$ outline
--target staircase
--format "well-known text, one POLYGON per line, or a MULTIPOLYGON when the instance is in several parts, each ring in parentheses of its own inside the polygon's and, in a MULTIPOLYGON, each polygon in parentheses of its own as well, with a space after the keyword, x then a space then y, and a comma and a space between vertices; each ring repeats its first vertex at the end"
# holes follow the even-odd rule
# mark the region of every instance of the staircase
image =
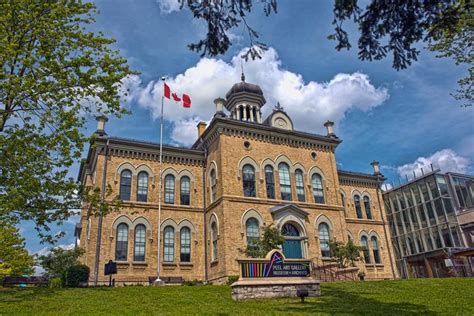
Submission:
POLYGON ((341 267, 339 263, 331 261, 324 261, 319 258, 314 258, 311 263, 311 273, 312 277, 317 279, 322 282, 345 281, 355 281, 359 278, 357 276, 359 269, 358 267, 349 267, 345 268, 341 267))

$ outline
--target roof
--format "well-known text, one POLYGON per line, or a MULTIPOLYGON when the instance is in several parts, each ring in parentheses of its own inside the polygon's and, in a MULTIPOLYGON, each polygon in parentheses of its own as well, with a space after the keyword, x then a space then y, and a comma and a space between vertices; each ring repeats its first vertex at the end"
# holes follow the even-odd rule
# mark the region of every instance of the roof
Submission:
POLYGON ((226 95, 226 99, 228 99, 234 94, 245 92, 251 93, 259 95, 263 97, 263 92, 259 86, 255 84, 248 83, 244 81, 243 81, 233 85, 226 95))

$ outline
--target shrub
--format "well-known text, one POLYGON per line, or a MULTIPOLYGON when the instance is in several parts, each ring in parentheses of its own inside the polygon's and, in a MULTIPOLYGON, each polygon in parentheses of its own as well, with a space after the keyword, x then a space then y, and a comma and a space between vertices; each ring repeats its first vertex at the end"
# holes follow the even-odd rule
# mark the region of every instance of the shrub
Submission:
POLYGON ((49 288, 62 288, 63 286, 63 280, 60 278, 51 278, 50 280, 49 278, 48 284, 49 288))
POLYGON ((65 276, 66 286, 71 287, 79 287, 81 283, 87 283, 87 282, 89 278, 90 270, 88 266, 84 265, 74 265, 69 268, 66 272, 65 276))
POLYGON ((239 278, 239 276, 237 275, 231 275, 233 276, 229 276, 227 281, 227 285, 230 285, 237 281, 239 278))

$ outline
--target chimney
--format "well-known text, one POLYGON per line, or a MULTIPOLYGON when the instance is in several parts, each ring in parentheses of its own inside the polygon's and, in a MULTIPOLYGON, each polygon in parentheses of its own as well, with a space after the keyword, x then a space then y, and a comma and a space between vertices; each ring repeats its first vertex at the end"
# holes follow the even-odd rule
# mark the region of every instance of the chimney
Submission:
POLYGON ((198 138, 200 138, 202 136, 206 129, 207 125, 205 122, 201 121, 202 122, 199 122, 197 126, 198 130, 198 138))
POLYGON ((216 106, 216 112, 222 112, 224 111, 224 107, 225 101, 224 99, 219 97, 214 100, 214 102, 216 106))
POLYGON ((372 166, 374 171, 374 175, 378 175, 382 174, 380 172, 379 162, 375 160, 371 163, 371 167, 372 166))
POLYGON ((97 128, 96 133, 100 135, 101 136, 107 135, 105 131, 105 124, 108 120, 108 119, 105 115, 101 115, 96 117, 97 124, 97 128))
POLYGON ((336 134, 335 136, 333 125, 334 127, 334 122, 328 120, 328 121, 325 122, 324 125, 326 127, 327 131, 327 136, 332 137, 336 137, 336 134))

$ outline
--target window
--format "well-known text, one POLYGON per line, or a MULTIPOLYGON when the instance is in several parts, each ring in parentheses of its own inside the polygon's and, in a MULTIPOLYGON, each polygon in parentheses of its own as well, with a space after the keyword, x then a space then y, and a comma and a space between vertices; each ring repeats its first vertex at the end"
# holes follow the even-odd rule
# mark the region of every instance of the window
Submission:
POLYGON ((289 170, 289 166, 285 163, 280 163, 278 167, 279 169, 280 187, 281 195, 281 199, 290 201, 292 200, 291 193, 291 186, 289 170))
POLYGON ((364 205, 367 218, 368 219, 372 219, 371 209, 370 200, 368 196, 364 196, 363 201, 364 199, 364 205))
POLYGON ((124 170, 121 172, 120 183, 120 199, 124 201, 126 201, 130 200, 131 193, 131 189, 132 173, 130 170, 124 170))
POLYGON ((376 264, 380 264, 381 262, 380 254, 379 251, 377 238, 374 236, 371 237, 372 246, 372 250, 374 258, 374 260, 376 264))
POLYGON ((187 176, 182 176, 180 182, 180 204, 183 205, 190 205, 190 178, 187 176))
POLYGON ((142 202, 147 202, 148 184, 148 174, 143 171, 138 174, 137 189, 137 201, 142 202))
POLYGON ((295 172, 296 188, 298 199, 298 201, 303 202, 305 202, 304 182, 303 179, 303 172, 299 169, 298 168, 295 172))
POLYGON ((324 200, 324 196, 322 182, 322 177, 318 174, 313 174, 312 179, 313 194, 315 202, 316 203, 325 203, 324 200))
POLYGON ((266 186, 267 198, 272 199, 276 198, 275 197, 275 191, 274 174, 273 167, 269 165, 268 164, 265 168, 265 176, 266 186))
POLYGON ((118 225, 116 235, 116 247, 115 260, 118 261, 127 261, 128 247, 128 225, 124 223, 122 223, 118 225))
POLYGON ((318 227, 321 253, 323 257, 329 257, 331 256, 329 244, 330 239, 329 228, 328 224, 324 223, 320 223, 318 227))
POLYGON ((345 210, 346 205, 345 201, 345 197, 343 193, 340 194, 342 206, 344 207, 345 210))
POLYGON ((356 209, 357 218, 362 219, 362 213, 360 201, 360 196, 355 194, 354 199, 355 210, 356 209))
POLYGON ((174 262, 174 228, 170 226, 166 226, 164 230, 164 262, 174 262))
POLYGON ((142 224, 138 224, 135 228, 134 250, 134 261, 140 262, 145 261, 145 256, 146 234, 146 227, 142 224))
POLYGON ((210 173, 210 177, 211 193, 211 202, 215 201, 216 200, 217 190, 217 185, 216 172, 213 168, 210 173))
POLYGON ((191 232, 189 228, 184 226, 181 230, 180 237, 180 261, 183 262, 191 262, 191 232))
POLYGON ((253 166, 248 164, 247 164, 245 165, 244 165, 242 170, 243 176, 243 186, 244 196, 247 197, 254 197, 256 196, 255 187, 255 170, 253 166))
POLYGON ((165 196, 164 203, 169 204, 174 204, 175 183, 175 178, 173 175, 169 174, 165 176, 165 184, 164 188, 165 196))
POLYGON ((247 245, 252 248, 255 248, 258 240, 260 236, 258 219, 253 218, 249 218, 246 222, 246 229, 247 245))
POLYGON ((211 230, 212 248, 212 259, 213 261, 217 260, 218 256, 218 236, 217 225, 214 221, 211 225, 211 230))
POLYGON ((361 245, 363 253, 365 264, 370 264, 371 262, 370 254, 369 251, 368 240, 366 236, 362 236, 361 239, 361 245))

